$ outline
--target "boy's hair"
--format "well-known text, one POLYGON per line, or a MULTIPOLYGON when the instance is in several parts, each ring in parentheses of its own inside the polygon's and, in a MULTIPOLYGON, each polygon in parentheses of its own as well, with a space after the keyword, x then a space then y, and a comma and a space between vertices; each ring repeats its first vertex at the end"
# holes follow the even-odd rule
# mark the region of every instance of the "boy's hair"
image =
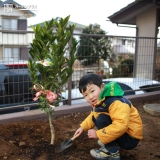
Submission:
POLYGON ((103 82, 102 81, 102 77, 101 76, 97 74, 90 73, 85 75, 80 79, 79 84, 79 90, 82 94, 82 91, 85 92, 87 88, 87 85, 92 84, 99 86, 97 87, 101 87, 101 86, 103 82))

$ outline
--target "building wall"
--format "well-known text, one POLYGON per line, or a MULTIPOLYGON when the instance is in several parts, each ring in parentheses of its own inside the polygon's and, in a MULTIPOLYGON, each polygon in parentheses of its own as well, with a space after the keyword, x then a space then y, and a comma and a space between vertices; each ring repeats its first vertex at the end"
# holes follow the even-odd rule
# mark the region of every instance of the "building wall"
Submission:
POLYGON ((4 47, 0 46, 0 61, 3 60, 3 48, 4 47))
POLYGON ((138 28, 138 36, 141 37, 156 37, 157 35, 157 8, 155 5, 154 7, 148 10, 137 16, 136 20, 136 24, 138 28))
MULTIPOLYGON (((6 33, 0 33, 0 43, 3 45, 28 45, 27 36, 26 34, 6 33)), ((13 9, 13 11, 11 12, 5 12, 3 8, 1 6, 0 8, 0 29, 2 29, 2 21, 3 17, 5 19, 18 19, 16 20, 20 19, 27 20, 27 16, 29 16, 28 14, 20 10, 13 9)))
POLYGON ((138 38, 137 41, 137 47, 136 64, 136 77, 139 78, 145 78, 152 79, 154 76, 154 71, 155 65, 154 67, 155 53, 155 47, 157 43, 156 42, 154 37, 157 37, 157 7, 154 7, 144 12, 138 16, 137 17, 136 24, 138 28, 138 33, 137 37, 151 37, 144 40, 145 39, 138 38), (146 46, 142 48, 141 48, 142 46, 146 46), (144 56, 146 57, 144 60, 144 56))
MULTIPOLYGON (((18 47, 20 55, 19 59, 21 60, 25 60, 27 58, 23 58, 26 57, 24 55, 25 53, 28 58, 28 53, 26 53, 26 48, 29 44, 28 38, 28 34, 24 33, 16 33, 17 30, 26 30, 27 28, 27 18, 33 16, 28 12, 24 11, 15 9, 13 7, 12 11, 6 12, 3 7, 0 7, 0 30, 6 30, 10 30, 11 32, 12 33, 5 31, 7 32, 0 32, 0 46, 1 44, 0 51, 0 59, 1 61, 5 59, 4 52, 6 47, 7 48, 13 49, 18 47), (2 27, 3 23, 2 20, 4 19, 15 19, 17 20, 17 24, 14 29, 12 28, 11 27, 9 23, 6 27, 6 29, 2 29, 4 28, 2 27), (23 57, 22 56, 23 54, 23 57)), ((9 60, 11 59, 10 57, 9 60)))

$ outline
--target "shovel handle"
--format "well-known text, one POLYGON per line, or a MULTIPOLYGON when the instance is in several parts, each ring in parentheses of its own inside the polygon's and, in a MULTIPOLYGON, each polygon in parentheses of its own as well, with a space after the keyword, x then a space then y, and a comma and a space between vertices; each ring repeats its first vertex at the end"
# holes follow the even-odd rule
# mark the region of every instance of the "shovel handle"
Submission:
POLYGON ((79 135, 77 135, 71 138, 72 141, 76 139, 79 135))

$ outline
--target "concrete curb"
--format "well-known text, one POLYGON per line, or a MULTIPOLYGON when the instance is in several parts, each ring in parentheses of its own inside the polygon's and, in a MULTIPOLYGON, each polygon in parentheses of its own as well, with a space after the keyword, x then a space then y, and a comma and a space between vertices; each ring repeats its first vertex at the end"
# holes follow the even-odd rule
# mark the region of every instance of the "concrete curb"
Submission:
MULTIPOLYGON (((15 113, 1 115, 0 118, 0 124, 2 124, 19 121, 27 120, 44 119, 48 119, 48 117, 43 111, 35 110, 30 110, 32 111, 27 111, 15 113)), ((70 114, 75 113, 82 112, 86 112, 91 110, 91 106, 87 103, 78 103, 80 104, 73 105, 69 106, 71 105, 58 106, 60 107, 55 108, 55 113, 53 117, 54 118, 60 115, 70 114)), ((160 100, 160 91, 156 91, 154 92, 150 92, 143 94, 127 96, 124 97, 128 98, 134 105, 141 103, 147 102, 148 103, 153 102, 157 100, 160 100)))
POLYGON ((134 104, 135 104, 147 102, 149 103, 152 102, 159 100, 160 100, 160 91, 156 91, 154 92, 150 92, 143 94, 136 95, 130 96, 125 96, 134 104))
POLYGON ((152 104, 147 104, 143 106, 143 109, 148 113, 154 116, 160 116, 160 104, 150 103, 152 104))
MULTIPOLYGON (((5 114, 0 116, 0 124, 3 124, 13 122, 27 120, 31 120, 40 119, 47 120, 48 118, 48 117, 43 111, 37 110, 29 110, 31 111, 27 111, 15 113, 5 114)), ((70 114, 75 113, 82 112, 86 112, 91 110, 91 106, 87 103, 78 103, 80 104, 72 105, 68 105, 60 106, 55 108, 55 112, 53 118, 54 118, 60 115, 70 114)))

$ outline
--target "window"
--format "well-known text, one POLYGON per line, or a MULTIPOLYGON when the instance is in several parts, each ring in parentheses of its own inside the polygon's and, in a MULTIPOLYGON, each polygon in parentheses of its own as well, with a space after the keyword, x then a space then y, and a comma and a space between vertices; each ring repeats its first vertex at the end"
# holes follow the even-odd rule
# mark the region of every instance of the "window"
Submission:
POLYGON ((25 47, 23 48, 16 48, 12 47, 10 48, 4 48, 4 53, 3 57, 5 57, 3 59, 8 62, 11 61, 27 60, 28 60, 29 56, 29 49, 25 47))
POLYGON ((27 20, 25 19, 2 19, 2 29, 11 30, 27 30, 27 20))
POLYGON ((17 19, 2 19, 2 29, 13 30, 17 30, 18 28, 18 23, 17 19))
POLYGON ((126 40, 124 39, 122 39, 122 45, 125 45, 126 44, 126 40))
POLYGON ((20 48, 4 48, 4 60, 9 62, 10 61, 16 61, 20 60, 20 48))

